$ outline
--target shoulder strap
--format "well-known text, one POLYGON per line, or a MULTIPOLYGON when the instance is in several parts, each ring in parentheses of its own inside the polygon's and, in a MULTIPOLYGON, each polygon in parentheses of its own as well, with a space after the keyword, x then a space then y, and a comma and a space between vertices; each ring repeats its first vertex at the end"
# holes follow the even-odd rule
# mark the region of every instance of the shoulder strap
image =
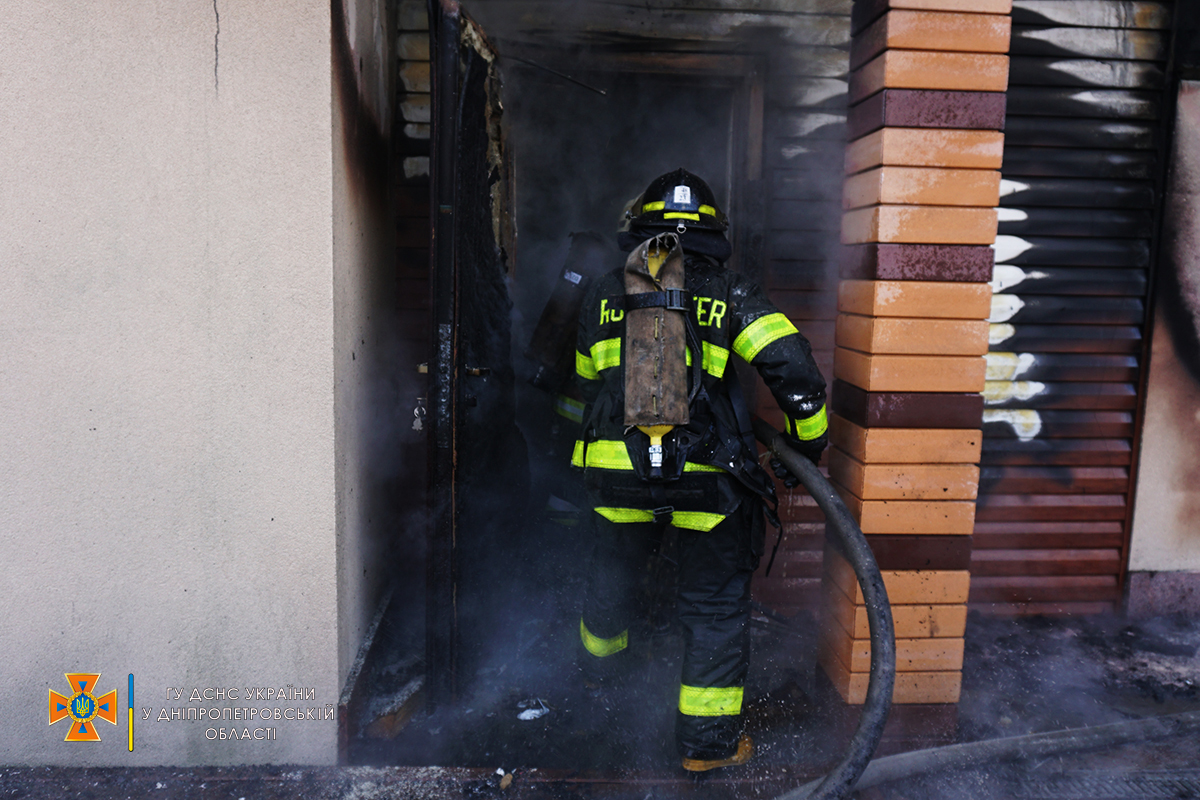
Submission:
POLYGON ((685 315, 685 330, 687 345, 692 354, 692 362, 690 374, 691 388, 689 394, 689 405, 694 402, 701 388, 703 379, 703 345, 695 315, 689 311, 685 315))
POLYGON ((607 308, 618 310, 631 310, 656 307, 662 307, 668 310, 687 312, 690 308, 685 289, 669 288, 662 291, 618 295, 608 298, 607 308))

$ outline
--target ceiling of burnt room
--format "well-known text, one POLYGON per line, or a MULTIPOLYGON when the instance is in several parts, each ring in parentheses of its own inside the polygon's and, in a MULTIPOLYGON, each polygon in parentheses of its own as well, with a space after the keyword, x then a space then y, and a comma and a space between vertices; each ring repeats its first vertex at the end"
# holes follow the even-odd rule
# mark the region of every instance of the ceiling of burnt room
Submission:
POLYGON ((849 16, 852 0, 644 0, 640 3, 617 0, 474 0, 466 4, 468 12, 479 21, 501 48, 564 50, 598 49, 617 52, 645 50, 704 53, 761 52, 778 47, 846 47, 849 43, 849 16))

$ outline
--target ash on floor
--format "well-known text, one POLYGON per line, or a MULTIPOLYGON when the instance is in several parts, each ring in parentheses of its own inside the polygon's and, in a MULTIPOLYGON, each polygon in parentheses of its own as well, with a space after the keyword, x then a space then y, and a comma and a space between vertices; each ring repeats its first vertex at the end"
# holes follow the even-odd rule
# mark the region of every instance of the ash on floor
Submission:
MULTIPOLYGON (((670 743, 675 640, 667 632, 646 647, 640 677, 609 697, 574 689, 570 636, 554 624, 555 615, 530 599, 531 614, 504 632, 523 659, 489 659, 467 700, 429 716, 417 712, 394 739, 357 741, 353 754, 362 762, 416 766, 344 767, 47 768, 13 767, 0 770, 0 794, 5 797, 178 798, 239 798, 341 800, 394 797, 428 798, 501 797, 517 800, 687 798, 705 800, 776 797, 828 768, 849 737, 836 721, 845 710, 823 700, 811 657, 816 628, 811 620, 777 621, 761 615, 755 627, 748 723, 762 746, 750 765, 697 782, 679 774, 670 743), (522 721, 521 712, 544 707, 548 712, 522 721)), ((968 624, 964 687, 955 738, 968 741, 1198 710, 1200 623, 1172 616, 1132 623, 1114 617, 994 619, 972 615, 968 624)), ((1200 797, 1200 736, 1162 740, 885 784, 856 794, 862 798, 949 800, 1200 797)), ((400 660, 381 672, 399 692, 412 664, 400 664, 419 644, 388 628, 400 660)), ((391 694, 376 709, 396 704, 391 694)))
MULTIPOLYGON (((973 741, 1126 721, 1200 709, 1200 621, 1176 615, 1133 622, 1115 616, 999 619, 972 615, 968 622, 962 698, 959 705, 958 741, 973 741)), ((1200 798, 1200 737, 1177 737, 952 773, 933 774, 868 790, 862 796, 870 798, 937 800, 989 800, 1002 798, 1107 799, 1141 800, 1149 797, 1200 798)))

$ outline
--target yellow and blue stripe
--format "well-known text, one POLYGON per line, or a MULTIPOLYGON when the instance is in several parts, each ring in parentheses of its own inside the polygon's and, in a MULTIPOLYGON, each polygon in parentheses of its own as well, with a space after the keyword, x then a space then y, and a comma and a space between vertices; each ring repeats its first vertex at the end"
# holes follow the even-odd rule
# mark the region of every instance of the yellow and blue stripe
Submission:
POLYGON ((128 721, 128 752, 134 752, 134 676, 131 672, 128 676, 128 689, 127 693, 128 707, 127 711, 128 721))

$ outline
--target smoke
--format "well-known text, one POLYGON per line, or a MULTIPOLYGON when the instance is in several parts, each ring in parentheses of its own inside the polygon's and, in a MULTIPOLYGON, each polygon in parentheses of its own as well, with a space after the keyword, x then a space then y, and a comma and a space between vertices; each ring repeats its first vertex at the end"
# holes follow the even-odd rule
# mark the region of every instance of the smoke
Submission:
MULTIPOLYGON (((732 267, 759 278, 809 338, 827 376, 830 372, 844 146, 849 2, 827 13, 799 14, 691 9, 685 12, 584 2, 515 9, 512 3, 477 2, 467 9, 480 21, 499 51, 518 236, 504 302, 483 309, 508 321, 503 343, 474 343, 480 348, 507 348, 520 442, 506 434, 461 456, 487 458, 494 478, 458 492, 474 518, 503 521, 485 536, 463 531, 467 559, 456 596, 464 649, 457 700, 410 724, 394 739, 359 743, 359 761, 514 768, 661 770, 674 762, 672 723, 678 688, 680 633, 660 599, 669 576, 661 568, 647 587, 646 612, 632 631, 630 669, 611 686, 590 691, 575 668, 579 612, 590 545, 586 526, 572 520, 563 483, 571 480, 564 453, 572 432, 553 412, 552 397, 527 383, 534 369, 523 353, 568 252, 572 232, 593 231, 611 240, 625 204, 660 173, 682 166, 707 180, 732 219, 736 255, 732 267), (531 488, 513 477, 527 470, 534 476, 531 488)), ((986 619, 973 614, 968 630, 964 688, 957 726, 915 732, 908 748, 928 738, 971 740, 1103 723, 1195 706, 1197 629, 1183 620, 1158 620, 1133 628, 1118 620, 986 619)), ((766 763, 803 765, 818 773, 839 756, 853 726, 815 668, 816 625, 805 613, 784 620, 764 609, 756 618, 746 716, 766 763)), ((904 797, 1012 797, 1020 773, 1000 767, 949 778, 929 778, 904 797)), ((411 654, 422 647, 410 628, 391 632, 395 642, 387 709, 411 694, 411 654)), ((382 397, 402 398, 395 414, 379 421, 383 441, 405 440, 410 399, 403 386, 381 386, 382 397)), ((816 577, 782 579, 771 596, 813 597, 816 577)), ((394 463, 381 453, 378 473, 404 486, 421 465, 394 463)), ((481 408, 509 389, 480 380, 476 392, 481 408)), ((1064 768, 1057 762, 1021 766, 1030 771, 1064 768)), ((1106 755, 1110 767, 1134 763, 1106 755)))
MULTIPOLYGON (((821 13, 702 10, 680 13, 654 8, 575 2, 516 9, 508 2, 475 2, 465 8, 481 24, 498 53, 518 236, 506 286, 511 308, 489 305, 481 311, 494 320, 505 314, 512 327, 497 341, 466 346, 509 349, 517 436, 495 431, 496 441, 466 443, 458 463, 486 460, 491 479, 461 485, 455 496, 471 520, 488 520, 488 532, 459 531, 462 566, 455 598, 463 650, 458 679, 462 694, 427 720, 412 723, 394 742, 361 743, 360 759, 393 763, 657 769, 676 761, 672 729, 678 690, 681 631, 671 623, 672 598, 647 590, 647 614, 631 634, 631 672, 603 693, 588 692, 576 670, 579 618, 591 545, 585 517, 571 514, 573 472, 567 467, 575 432, 553 409, 554 396, 529 384, 536 366, 523 354, 569 251, 571 233, 594 232, 611 244, 611 266, 622 264, 614 239, 622 210, 655 176, 682 167, 704 178, 731 219, 732 267, 774 287, 776 303, 809 335, 826 372, 830 371, 845 116, 849 2, 821 4, 821 13), (532 474, 530 488, 514 476, 532 474)), ((765 718, 793 717, 813 689, 814 629, 801 618, 755 629, 751 693, 767 697, 765 718)), ((380 422, 390 441, 405 440, 411 406, 404 385, 380 387, 398 399, 396 415, 380 422)), ((508 387, 493 377, 471 383, 481 418, 495 411, 508 387)), ((379 470, 407 482, 413 467, 382 458, 379 470)), ((789 747, 813 748, 811 732, 793 730, 789 747)))
MULTIPOLYGON (((1180 614, 1133 622, 1115 616, 992 618, 972 614, 968 627, 963 692, 958 708, 958 741, 973 741, 1105 724, 1194 710, 1200 706, 1200 624, 1180 614)), ((889 787, 889 796, 922 796, 948 800, 1020 797, 1114 797, 1159 796, 1196 796, 1181 783, 1161 791, 1154 783, 1190 779, 1197 743, 1178 738, 1155 743, 1134 743, 1117 748, 991 765, 965 773, 933 774, 889 787), (1092 784, 1086 789, 1078 784, 1084 778, 1092 784)))
MULTIPOLYGON (((727 86, 700 87, 661 77, 582 72, 580 78, 608 93, 604 96, 582 89, 556 76, 516 61, 505 72, 511 149, 515 164, 518 205, 519 250, 515 296, 524 321, 535 321, 566 254, 567 237, 570 232, 595 231, 613 243, 623 209, 656 176, 682 166, 704 177, 726 209, 730 204, 729 133, 732 120, 732 92, 727 86)), ((518 340, 526 341, 532 327, 526 324, 517 332, 518 340)), ((613 267, 620 266, 614 252, 613 267)))

